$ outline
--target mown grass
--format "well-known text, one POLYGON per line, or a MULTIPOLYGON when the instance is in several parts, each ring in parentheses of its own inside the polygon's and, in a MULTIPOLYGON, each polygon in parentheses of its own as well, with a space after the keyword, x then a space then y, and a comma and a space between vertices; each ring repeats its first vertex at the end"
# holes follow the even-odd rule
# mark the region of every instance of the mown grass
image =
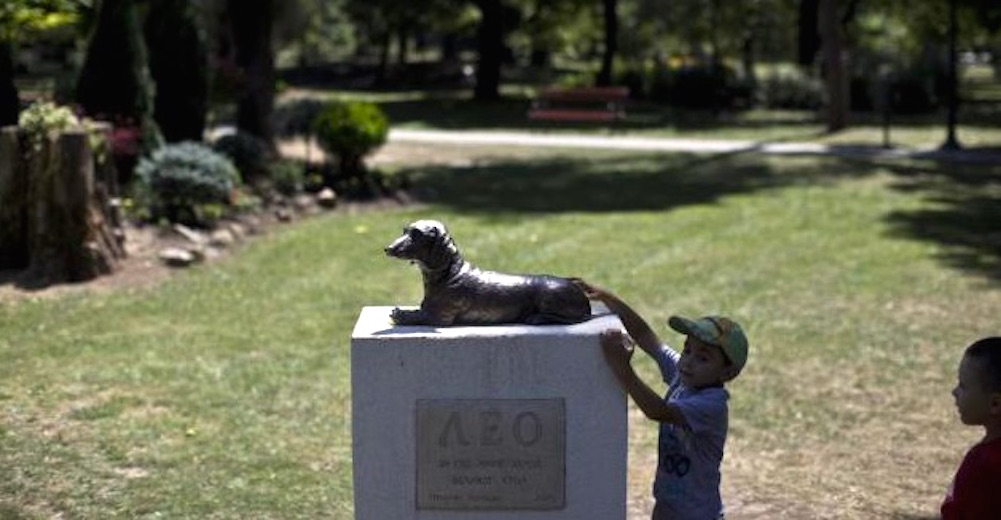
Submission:
MULTIPOLYGON (((363 305, 415 304, 422 294, 418 274, 411 266, 382 257, 381 248, 411 219, 433 217, 448 223, 467 258, 484 267, 582 276, 614 290, 650 319, 668 342, 679 341, 662 323, 669 314, 727 313, 744 323, 752 343, 751 363, 732 387, 731 431, 724 468, 728 518, 900 518, 933 515, 962 453, 979 433, 958 424, 949 394, 961 348, 976 337, 998 333, 996 311, 1001 305, 1000 169, 917 163, 870 164, 818 158, 543 151, 500 150, 461 165, 405 166, 425 204, 411 209, 316 217, 257 239, 229 258, 180 274, 153 288, 0 302, 0 517, 7 518, 350 518, 352 509, 348 351, 353 324, 363 305)), ((630 518, 648 515, 649 485, 656 455, 655 428, 632 413, 630 458, 630 518)), ((641 370, 654 382, 653 365, 638 360, 641 370)))

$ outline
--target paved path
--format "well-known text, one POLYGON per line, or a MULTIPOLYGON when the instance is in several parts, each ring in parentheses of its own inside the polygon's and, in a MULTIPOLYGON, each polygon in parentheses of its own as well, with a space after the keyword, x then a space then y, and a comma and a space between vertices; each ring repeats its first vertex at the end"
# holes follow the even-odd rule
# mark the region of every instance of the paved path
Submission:
POLYGON ((932 159, 953 162, 992 163, 1001 164, 1001 150, 971 150, 945 151, 934 148, 886 148, 874 146, 831 145, 803 142, 773 143, 744 140, 722 140, 646 137, 615 135, 577 135, 557 133, 495 131, 458 131, 390 129, 389 141, 410 142, 446 143, 478 145, 538 146, 549 147, 703 153, 754 153, 780 155, 828 155, 852 158, 885 158, 889 159, 912 158, 932 159))

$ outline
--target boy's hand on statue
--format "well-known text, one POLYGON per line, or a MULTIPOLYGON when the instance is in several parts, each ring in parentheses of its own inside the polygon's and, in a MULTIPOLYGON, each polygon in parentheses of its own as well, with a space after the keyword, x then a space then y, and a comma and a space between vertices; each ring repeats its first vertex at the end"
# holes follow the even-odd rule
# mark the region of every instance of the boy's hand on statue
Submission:
POLYGON ((621 330, 611 329, 601 333, 600 338, 603 352, 607 360, 614 369, 622 371, 628 369, 634 350, 634 344, 630 338, 623 334, 621 330))
POLYGON ((582 290, 589 299, 601 299, 604 295, 604 291, 594 286, 582 279, 574 277, 569 280, 582 290))

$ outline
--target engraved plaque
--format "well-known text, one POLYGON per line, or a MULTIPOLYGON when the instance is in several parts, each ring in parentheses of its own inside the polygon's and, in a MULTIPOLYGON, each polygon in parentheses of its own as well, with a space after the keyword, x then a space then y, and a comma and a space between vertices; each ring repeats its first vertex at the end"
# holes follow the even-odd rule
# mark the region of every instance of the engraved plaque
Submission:
POLYGON ((565 405, 563 399, 437 399, 417 401, 416 445, 417 449, 416 501, 417 509, 432 510, 556 510, 565 507, 565 405))

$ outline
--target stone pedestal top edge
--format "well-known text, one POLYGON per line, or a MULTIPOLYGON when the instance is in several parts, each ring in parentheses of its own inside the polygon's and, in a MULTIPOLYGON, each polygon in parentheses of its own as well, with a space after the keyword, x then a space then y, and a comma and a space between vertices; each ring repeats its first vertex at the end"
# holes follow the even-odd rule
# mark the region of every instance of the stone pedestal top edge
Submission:
POLYGON ((568 325, 535 325, 511 324, 480 326, 456 326, 444 327, 422 326, 401 326, 394 324, 390 315, 395 306, 367 306, 363 308, 352 334, 352 339, 375 339, 394 336, 438 338, 471 337, 499 337, 551 335, 587 336, 596 334, 608 328, 622 328, 617 316, 608 312, 603 306, 595 305, 592 308, 592 318, 580 323, 568 325))

